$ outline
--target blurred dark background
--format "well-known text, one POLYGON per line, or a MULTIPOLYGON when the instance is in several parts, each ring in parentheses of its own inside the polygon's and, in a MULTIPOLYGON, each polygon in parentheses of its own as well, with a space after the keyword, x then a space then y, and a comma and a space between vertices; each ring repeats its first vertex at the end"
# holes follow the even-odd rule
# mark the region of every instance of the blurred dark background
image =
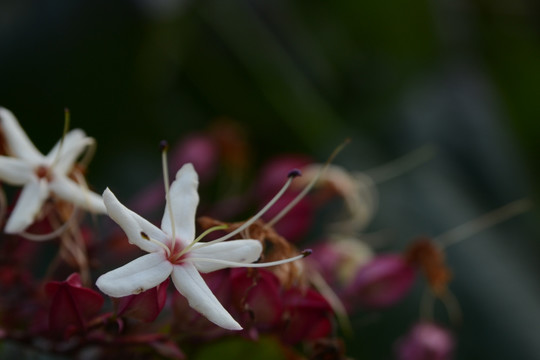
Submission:
MULTIPOLYGON (((242 124, 253 147, 253 160, 261 163, 275 153, 304 152, 321 161, 347 136, 353 140, 336 162, 352 170, 368 170, 429 143, 435 147, 436 157, 417 168, 380 185, 380 208, 370 230, 385 229, 391 240, 379 250, 402 249, 413 237, 421 234, 436 235, 521 197, 538 198, 540 179, 540 105, 540 4, 532 0, 333 1, 275 0, 192 0, 54 1, 0 0, 0 105, 13 111, 38 147, 46 153, 62 134, 64 107, 71 109, 72 127, 81 127, 98 141, 97 153, 90 168, 89 181, 99 193, 107 186, 117 189, 120 197, 132 195, 161 174, 157 145, 162 138, 174 142, 190 132, 205 130, 215 118, 227 117, 242 124)), ((463 308, 464 324, 456 330, 459 343, 456 359, 540 359, 540 256, 538 212, 534 210, 481 233, 447 250, 448 261, 455 274, 451 288, 463 308)), ((349 356, 360 359, 390 359, 393 342, 417 319, 422 283, 416 290, 402 305, 373 317, 361 313, 352 318, 357 335, 347 343, 349 356)))

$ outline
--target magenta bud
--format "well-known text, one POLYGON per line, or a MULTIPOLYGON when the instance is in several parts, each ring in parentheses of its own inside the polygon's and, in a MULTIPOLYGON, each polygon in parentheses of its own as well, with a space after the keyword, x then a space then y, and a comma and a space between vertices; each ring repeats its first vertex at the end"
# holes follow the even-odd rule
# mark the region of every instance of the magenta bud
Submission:
POLYGON ((415 275, 415 270, 402 256, 389 254, 375 257, 368 263, 359 269, 353 281, 347 289, 346 294, 358 305, 370 308, 383 308, 393 305, 401 300, 407 293, 410 289, 413 283, 415 275))
POLYGON ((296 168, 292 170, 288 173, 287 177, 292 178, 297 177, 302 175, 301 170, 300 170, 296 168))
POLYGON ((452 354, 455 346, 455 342, 451 333, 446 329, 432 323, 425 322, 414 325, 406 335, 397 341, 395 348, 396 358, 399 360, 448 360, 452 358, 452 354))

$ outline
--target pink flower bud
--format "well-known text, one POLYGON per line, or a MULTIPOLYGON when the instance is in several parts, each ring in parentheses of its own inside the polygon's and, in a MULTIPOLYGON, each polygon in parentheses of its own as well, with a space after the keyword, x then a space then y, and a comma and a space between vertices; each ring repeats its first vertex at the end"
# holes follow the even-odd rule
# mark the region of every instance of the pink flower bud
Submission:
POLYGON ((217 169, 218 155, 218 149, 216 144, 210 136, 202 134, 192 134, 185 138, 173 149, 170 162, 175 168, 181 166, 186 163, 192 163, 194 167, 199 175, 201 181, 209 180, 215 173, 217 169))
POLYGON ((413 284, 415 273, 414 269, 401 255, 380 255, 373 259, 359 270, 354 280, 345 292, 346 296, 354 305, 358 305, 370 308, 383 308, 393 305, 401 300, 407 293, 413 284))
POLYGON ((452 358, 452 354, 455 346, 455 341, 449 331, 435 324, 425 322, 414 325, 409 333, 397 341, 395 349, 397 360, 448 360, 452 358))

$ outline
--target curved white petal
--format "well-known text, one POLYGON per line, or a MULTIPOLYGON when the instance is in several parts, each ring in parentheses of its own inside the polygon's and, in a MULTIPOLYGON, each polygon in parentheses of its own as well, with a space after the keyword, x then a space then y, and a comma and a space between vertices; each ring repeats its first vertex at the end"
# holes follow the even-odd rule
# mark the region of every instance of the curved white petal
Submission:
POLYGON ((48 154, 46 157, 47 164, 54 165, 56 172, 65 175, 71 170, 76 160, 82 153, 86 147, 92 144, 94 140, 86 135, 84 131, 80 129, 75 129, 66 134, 63 140, 60 140, 48 154), (59 148, 61 153, 58 155, 59 148))
POLYGON ((106 209, 102 197, 80 185, 68 178, 63 176, 55 176, 49 184, 50 190, 61 199, 74 204, 89 211, 97 213, 106 213, 106 209))
POLYGON ((4 108, 0 107, 0 126, 11 154, 17 157, 28 161, 35 165, 43 160, 43 155, 41 154, 30 140, 11 111, 4 108))
POLYGON ((144 233, 152 239, 163 242, 167 241, 167 235, 161 230, 137 214, 130 210, 120 203, 111 191, 107 188, 103 194, 103 200, 108 214, 124 231, 128 237, 129 242, 148 252, 153 252, 163 250, 160 246, 144 238, 140 233, 144 233))
POLYGON ((242 328, 225 309, 217 299, 207 285, 202 277, 194 266, 188 263, 184 263, 181 265, 174 265, 172 273, 172 279, 174 284, 177 289, 188 301, 190 306, 204 316, 210 321, 223 328, 231 330, 241 330, 242 328))
MULTIPOLYGON (((192 164, 187 162, 177 173, 176 179, 171 185, 169 192, 175 227, 175 235, 185 245, 189 244, 194 238, 195 234, 195 215, 199 200, 199 196, 197 191, 198 183, 198 176, 192 164)), ((172 234, 171 218, 169 212, 169 206, 166 206, 161 225, 162 229, 167 233, 172 234)))
POLYGON ((27 183, 36 177, 33 167, 28 163, 26 161, 11 157, 4 156, 0 156, 0 180, 7 183, 11 185, 22 185, 27 183))
POLYGON ((25 185, 9 218, 5 226, 4 232, 14 234, 19 233, 25 230, 28 226, 32 224, 41 209, 44 202, 47 198, 49 194, 48 187, 46 180, 43 179, 38 181, 36 180, 30 182, 25 185))
POLYGON ((205 261, 196 262, 195 258, 216 259, 241 263, 251 263, 259 259, 262 251, 262 244, 258 240, 244 239, 240 240, 235 240, 212 244, 204 247, 204 243, 198 243, 190 253, 190 257, 194 258, 191 262, 200 272, 206 273, 228 267, 227 265, 205 261), (199 244, 201 247, 197 248, 199 244))
POLYGON ((151 253, 140 257, 119 268, 111 271, 99 277, 96 282, 96 286, 103 292, 108 295, 114 297, 121 297, 140 293, 156 286, 166 280, 171 273, 173 266, 170 262, 166 260, 162 253, 151 253))

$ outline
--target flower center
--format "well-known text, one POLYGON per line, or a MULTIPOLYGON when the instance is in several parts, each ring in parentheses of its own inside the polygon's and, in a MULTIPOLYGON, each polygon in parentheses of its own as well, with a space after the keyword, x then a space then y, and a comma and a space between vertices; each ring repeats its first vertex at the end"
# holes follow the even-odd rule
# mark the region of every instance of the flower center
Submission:
POLYGON ((174 246, 172 246, 172 240, 170 245, 169 243, 167 246, 169 249, 169 253, 167 258, 169 262, 176 265, 181 264, 189 255, 189 251, 184 251, 185 249, 184 248, 179 241, 176 241, 174 246))
POLYGON ((50 182, 52 179, 52 174, 50 171, 49 167, 48 167, 44 165, 40 165, 35 169, 35 173, 39 179, 45 179, 50 182))

